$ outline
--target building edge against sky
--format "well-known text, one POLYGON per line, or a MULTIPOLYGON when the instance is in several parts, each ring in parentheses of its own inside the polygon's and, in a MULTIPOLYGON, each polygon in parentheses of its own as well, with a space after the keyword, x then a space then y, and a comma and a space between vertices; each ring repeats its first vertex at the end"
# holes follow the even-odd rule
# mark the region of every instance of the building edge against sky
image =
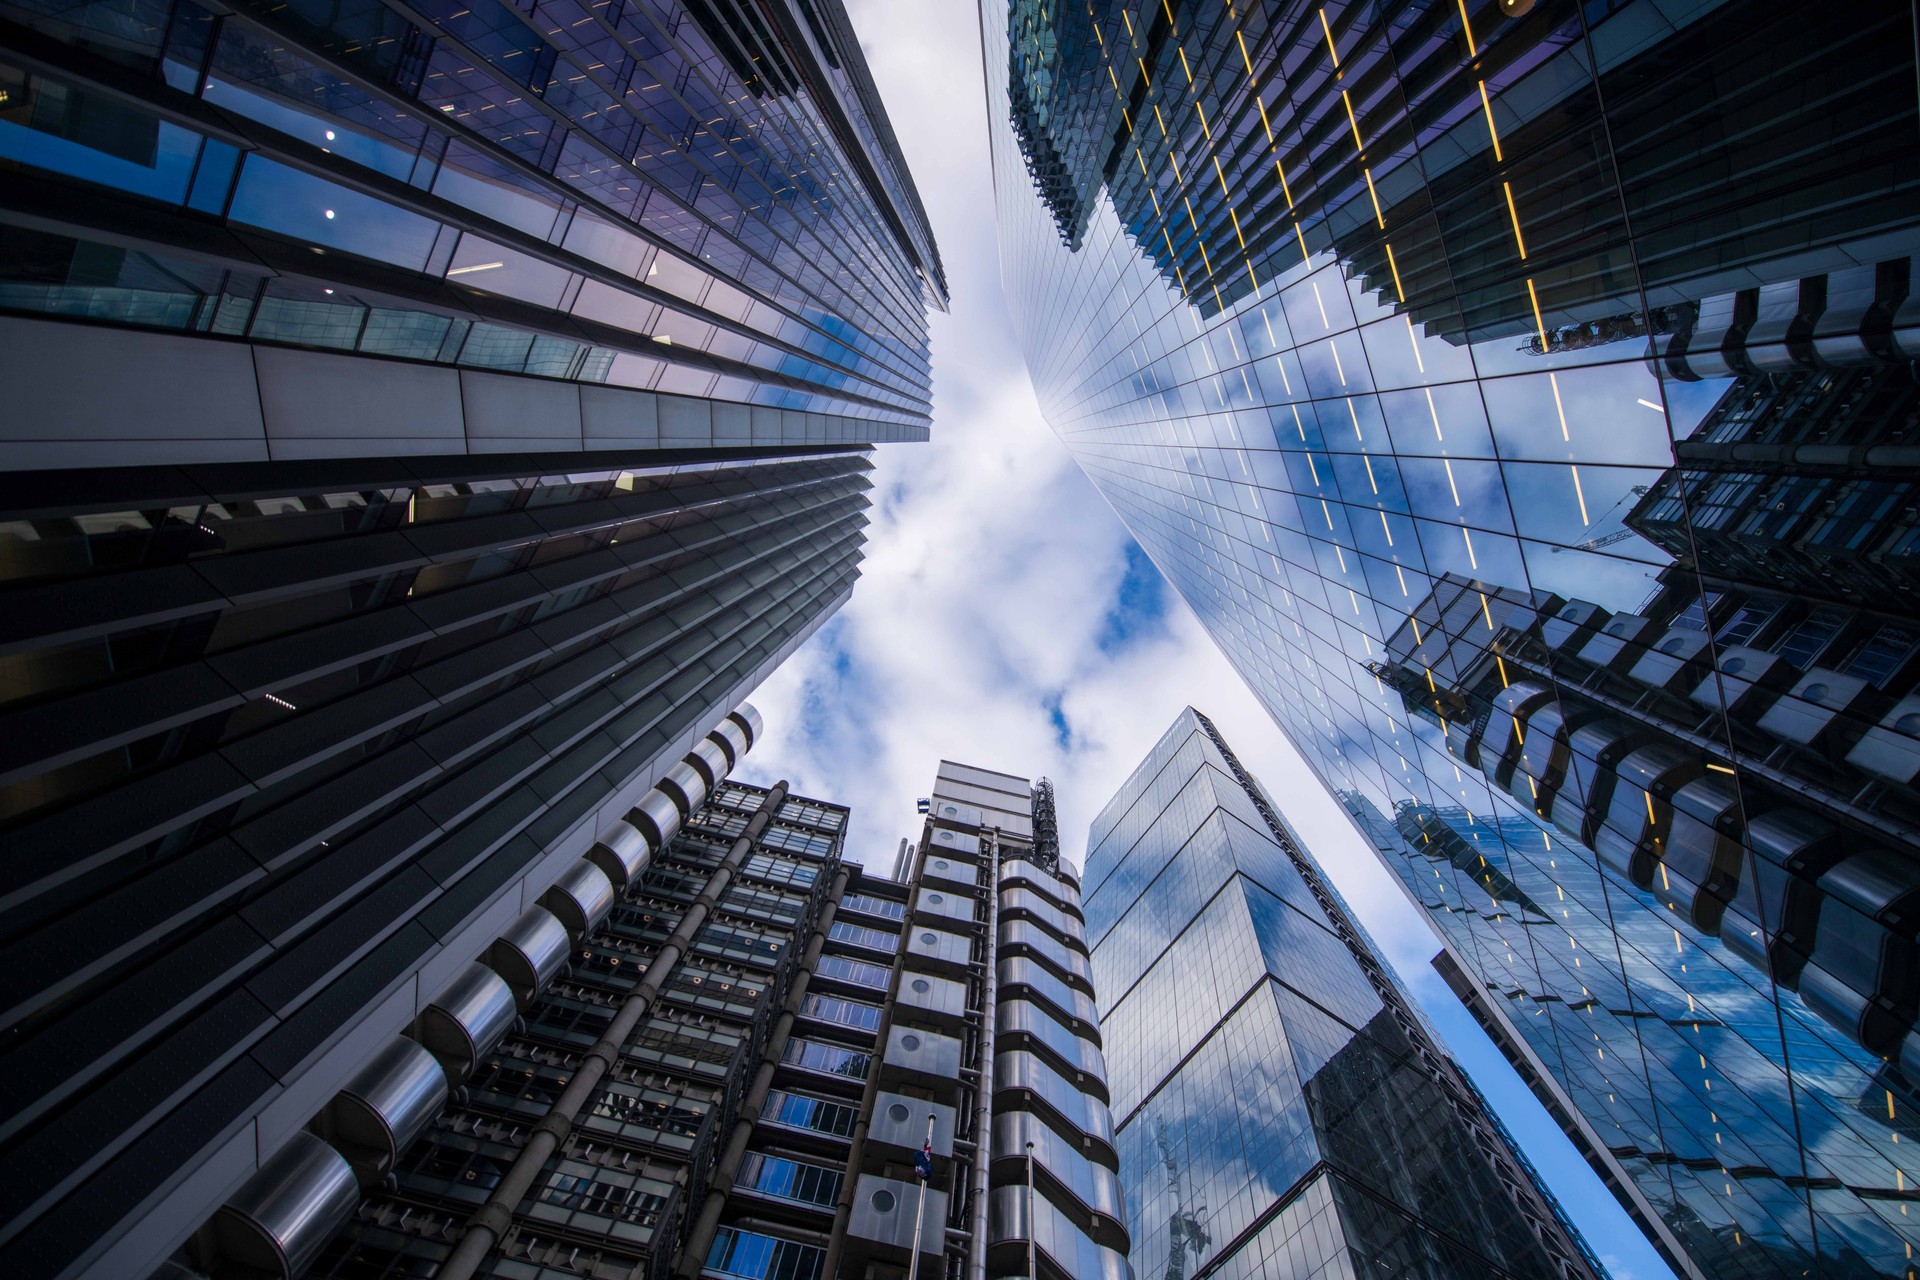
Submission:
POLYGON ((1441 934, 1503 1047, 1676 1269, 1691 1276, 1907 1275, 1914 1243, 1912 1117, 1920 1102, 1920 960, 1909 921, 1920 892, 1920 615, 1914 601, 1920 136, 1911 7, 1877 2, 1814 38, 1791 4, 1040 5, 982 3, 982 27, 1004 282, 1047 420, 1441 934))
POLYGON ((1108 1045, 1122 1183, 1129 1208, 1136 1275, 1206 1274, 1246 1280, 1320 1273, 1444 1278, 1468 1274, 1596 1280, 1605 1274, 1399 987, 1379 953, 1312 858, 1206 717, 1187 707, 1093 821, 1085 867, 1087 917, 1108 1045))
POLYGON ((254 1174, 336 1123, 348 1080, 395 1061, 403 1027, 444 1053, 528 964, 545 974, 556 918, 571 934, 745 746, 708 735, 846 600, 860 572, 874 444, 926 439, 930 407, 927 314, 946 288, 924 211, 840 4, 553 6, 352 4, 330 8, 21 0, 0 15, 0 374, 11 394, 0 446, 0 720, 8 746, 0 763, 0 1003, 13 1030, 0 1063, 0 1265, 23 1274, 140 1274, 254 1174))

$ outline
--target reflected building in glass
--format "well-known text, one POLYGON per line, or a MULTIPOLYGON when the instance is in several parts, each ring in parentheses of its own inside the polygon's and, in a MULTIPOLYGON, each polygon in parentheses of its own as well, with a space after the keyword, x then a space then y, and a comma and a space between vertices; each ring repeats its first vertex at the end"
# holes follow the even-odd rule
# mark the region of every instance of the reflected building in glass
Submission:
POLYGON ((1677 1270, 1690 1276, 1906 1275, 1916 1237, 1912 1124, 1919 1092, 1920 614, 1914 595, 1920 184, 1913 15, 1890 2, 1858 6, 1845 25, 1810 29, 1798 5, 1605 3, 983 6, 1005 282, 1048 421, 1446 938, 1445 969, 1571 1136, 1677 1270))
POLYGON ((1464 1077, 1443 1053, 1351 913, 1208 719, 1188 707, 1098 816, 1089 835, 1086 912, 1109 1060, 1117 1143, 1137 1275, 1245 1278, 1333 1275, 1449 1278, 1467 1275, 1594 1280, 1603 1273, 1464 1077))
POLYGON ((430 4, 23 0, 0 10, 0 819, 0 1273, 139 1276, 322 1115, 352 1076, 455 989, 476 959, 552 941, 514 933, 539 903, 569 921, 618 888, 733 761, 729 714, 849 597, 861 569, 874 445, 926 438, 930 403, 926 312, 945 292, 926 217, 839 3, 430 4))

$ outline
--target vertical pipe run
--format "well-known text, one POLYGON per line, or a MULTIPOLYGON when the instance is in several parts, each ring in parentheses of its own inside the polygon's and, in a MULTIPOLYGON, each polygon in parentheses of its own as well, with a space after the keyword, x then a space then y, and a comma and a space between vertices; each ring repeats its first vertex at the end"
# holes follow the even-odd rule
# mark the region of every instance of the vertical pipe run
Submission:
POLYGON ((989 843, 983 863, 988 882, 983 1030, 980 1072, 977 1086, 975 1132, 976 1149, 969 1265, 969 1280, 985 1280, 989 1222, 990 1168, 992 1157, 992 1105, 994 1088, 998 974, 997 965, 1000 847, 997 836, 982 836, 989 843))

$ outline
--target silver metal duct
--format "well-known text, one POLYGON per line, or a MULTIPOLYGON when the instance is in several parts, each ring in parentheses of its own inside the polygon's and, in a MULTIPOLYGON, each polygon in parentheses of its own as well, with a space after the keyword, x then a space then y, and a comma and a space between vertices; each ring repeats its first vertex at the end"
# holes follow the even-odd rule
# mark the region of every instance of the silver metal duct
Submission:
POLYGON ((421 1043, 438 1059, 452 1083, 463 1080, 512 1025, 518 1015, 512 992, 505 980, 484 965, 472 964, 420 1013, 418 1024, 421 1043))
POLYGON ((319 1138, 299 1131, 255 1173, 197 1234, 190 1249, 197 1262, 216 1280, 293 1279, 306 1271, 336 1230, 351 1218, 360 1200, 360 1187, 348 1160, 319 1138))
POLYGON ((681 826, 683 818, 678 801, 662 790, 658 785, 646 792, 625 819, 642 832, 656 849, 663 848, 681 826))
POLYGON ((362 1186, 374 1184, 391 1172, 400 1152, 430 1125, 447 1100, 450 1087, 438 1060, 423 1045, 398 1037, 377 1053, 332 1099, 317 1120, 321 1132, 348 1161, 362 1186))
POLYGON ((566 928, 556 916, 544 906, 536 905, 526 911, 493 943, 484 961, 505 979, 512 990, 517 1008, 523 1010, 566 964, 571 953, 572 941, 566 928))
POLYGON ((601 832, 596 842, 584 856, 600 867, 618 891, 622 891, 641 873, 651 860, 654 848, 647 835, 629 821, 617 820, 601 832))
POLYGON ((657 785, 657 789, 673 798, 683 817, 690 817, 701 806, 710 790, 704 777, 690 764, 683 760, 669 770, 657 785))
POLYGON ((573 942, 578 943, 604 918, 615 902, 615 890, 607 875, 593 862, 582 859, 568 867, 542 897, 541 903, 559 919, 573 942))

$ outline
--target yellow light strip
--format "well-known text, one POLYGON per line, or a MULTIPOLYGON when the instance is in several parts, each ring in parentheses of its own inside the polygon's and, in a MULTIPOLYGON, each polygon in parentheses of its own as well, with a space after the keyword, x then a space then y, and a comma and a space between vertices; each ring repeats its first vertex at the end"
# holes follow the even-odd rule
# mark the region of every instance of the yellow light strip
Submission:
POLYGON ((1246 249, 1246 244, 1242 230, 1237 218, 1237 212, 1230 207, 1229 212, 1238 242, 1243 251, 1246 249))
POLYGON ((1385 511, 1381 511, 1380 516, 1388 546, 1392 548, 1394 545, 1385 511))
POLYGON ((1469 58, 1477 56, 1477 50, 1470 23, 1465 0, 1458 0, 1458 6, 1468 46, 1469 58))
POLYGON ((1479 90, 1482 100, 1494 152, 1497 162, 1503 161, 1502 149, 1492 113, 1487 89, 1484 81, 1479 81, 1479 90))
MULTIPOLYGON (((1224 197, 1231 199, 1230 192, 1217 153, 1211 156, 1224 197)), ((1204 124, 1204 115, 1202 119, 1204 124)))
POLYGON ((1589 517, 1583 490, 1576 466, 1570 464, 1570 468, 1583 523, 1583 527, 1591 527, 1591 521, 1589 517))
POLYGON ((1319 12, 1319 17, 1325 35, 1333 65, 1337 69, 1339 65, 1339 60, 1323 5, 1319 12))
MULTIPOLYGON (((1379 490, 1376 478, 1372 470, 1370 462, 1370 456, 1363 454, 1363 462, 1369 478, 1370 485, 1375 496, 1378 496, 1379 490)), ((1384 512, 1382 512, 1383 520, 1384 525, 1384 512)))
POLYGON ((1384 220, 1370 168, 1363 169, 1376 217, 1376 221, 1379 228, 1384 230, 1384 220))
POLYGON ((1529 277, 1526 281, 1543 352, 1545 353, 1548 345, 1544 329, 1544 323, 1533 278, 1529 277))
POLYGON ((1191 72, 1190 66, 1186 57, 1183 46, 1177 46, 1177 51, 1180 57, 1183 69, 1185 73, 1190 86, 1194 83, 1194 78, 1191 72))
POLYGON ((1403 314, 1406 324, 1418 371, 1424 376, 1425 372, 1422 354, 1418 337, 1413 328, 1410 315, 1403 314))
POLYGON ((1495 630, 1490 614, 1487 597, 1483 592, 1476 592, 1482 607, 1483 618, 1490 632, 1495 630))
POLYGON ((1456 507, 1461 506, 1454 475, 1451 469, 1450 459, 1443 459, 1443 465, 1449 481, 1450 490, 1456 507))
POLYGON ((1280 180, 1289 211, 1294 208, 1294 202, 1281 161, 1276 154, 1275 162, 1276 172, 1280 180))
POLYGON ((1194 105, 1204 133, 1208 140, 1212 141, 1210 126, 1205 115, 1203 106, 1197 99, 1194 105))
POLYGON ((1560 425, 1564 441, 1571 442, 1566 418, 1557 381, 1557 374, 1550 372, 1549 378, 1554 397, 1560 425))
POLYGON ((1503 181, 1503 185, 1518 249, 1520 258, 1524 260, 1528 257, 1517 214, 1517 209, 1511 187, 1510 182, 1503 181))
POLYGON ((1357 151, 1363 153, 1364 149, 1349 95, 1347 90, 1342 89, 1342 97, 1349 119, 1351 128, 1357 151))
POLYGON ((1406 297, 1390 242, 1385 247, 1393 277, 1399 302, 1406 303, 1406 297))
POLYGON ((1274 145, 1275 141, 1272 129, 1263 102, 1259 97, 1256 90, 1255 99, 1267 138, 1270 145, 1274 145))
POLYGON ((1296 234, 1303 257, 1303 263, 1310 267, 1311 263, 1310 255, 1304 240, 1304 236, 1299 223, 1296 221, 1295 226, 1296 234))
POLYGON ((1236 36, 1246 69, 1248 75, 1251 79, 1255 74, 1244 38, 1244 33, 1236 30, 1236 36))

